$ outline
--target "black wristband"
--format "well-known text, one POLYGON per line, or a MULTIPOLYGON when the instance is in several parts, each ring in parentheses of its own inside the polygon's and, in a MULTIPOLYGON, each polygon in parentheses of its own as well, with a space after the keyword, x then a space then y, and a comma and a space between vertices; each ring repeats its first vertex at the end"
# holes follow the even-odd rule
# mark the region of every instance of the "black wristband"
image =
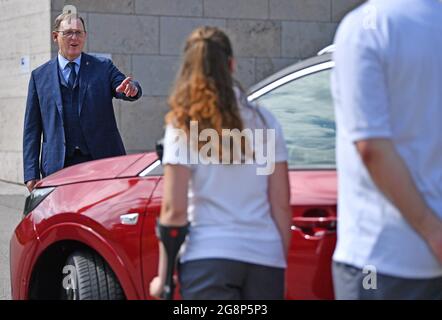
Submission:
POLYGON ((156 228, 156 235, 159 240, 163 243, 168 253, 173 253, 174 251, 178 252, 178 250, 182 244, 184 242, 189 230, 189 223, 183 226, 168 226, 162 225, 157 219, 156 228))

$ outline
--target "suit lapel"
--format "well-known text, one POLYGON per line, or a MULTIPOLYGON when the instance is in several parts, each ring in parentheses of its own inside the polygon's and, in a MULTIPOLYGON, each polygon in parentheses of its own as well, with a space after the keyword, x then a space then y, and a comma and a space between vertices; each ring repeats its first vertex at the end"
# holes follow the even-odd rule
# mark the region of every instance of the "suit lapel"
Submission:
POLYGON ((56 56, 56 58, 52 60, 51 73, 52 73, 50 79, 51 77, 52 84, 51 89, 52 87, 52 94, 56 104, 56 105, 62 120, 63 118, 63 114, 62 99, 61 95, 59 79, 58 63, 58 59, 56 56))
POLYGON ((88 82, 91 66, 91 62, 88 55, 84 53, 83 52, 79 76, 79 83, 78 81, 79 87, 79 114, 80 116, 85 96, 87 90, 88 82))

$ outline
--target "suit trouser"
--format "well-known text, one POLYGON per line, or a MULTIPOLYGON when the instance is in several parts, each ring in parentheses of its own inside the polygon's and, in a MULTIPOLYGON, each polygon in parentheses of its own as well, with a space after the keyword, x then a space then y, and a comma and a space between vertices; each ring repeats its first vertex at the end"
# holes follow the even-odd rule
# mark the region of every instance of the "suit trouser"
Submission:
POLYGON ((279 300, 284 298, 284 276, 285 270, 282 268, 271 267, 225 259, 202 259, 198 260, 194 260, 179 264, 178 271, 180 286, 180 292, 183 299, 188 300, 212 300, 216 299, 223 300, 279 300))
POLYGON ((427 279, 411 279, 389 276, 377 273, 369 282, 366 277, 370 277, 369 273, 363 273, 363 270, 350 265, 337 262, 333 262, 333 280, 334 284, 335 298, 339 300, 418 300, 422 299, 429 300, 442 300, 442 277, 427 279))

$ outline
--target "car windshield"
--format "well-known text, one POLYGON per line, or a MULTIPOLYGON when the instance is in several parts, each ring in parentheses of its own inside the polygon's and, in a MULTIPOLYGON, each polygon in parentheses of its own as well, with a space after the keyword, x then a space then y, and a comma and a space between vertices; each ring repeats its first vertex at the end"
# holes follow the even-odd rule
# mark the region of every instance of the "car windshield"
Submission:
POLYGON ((335 169, 335 129, 334 113, 330 88, 330 69, 318 71, 291 81, 261 96, 255 100, 259 105, 264 106, 271 111, 281 124, 287 145, 289 156, 289 169, 335 169))
MULTIPOLYGON (((281 123, 289 154, 289 168, 293 170, 336 169, 335 156, 335 126, 334 113, 330 88, 330 75, 331 69, 325 69, 288 82, 262 95, 254 101, 270 110, 281 123)), ((163 174, 162 165, 156 166, 146 176, 163 174)))

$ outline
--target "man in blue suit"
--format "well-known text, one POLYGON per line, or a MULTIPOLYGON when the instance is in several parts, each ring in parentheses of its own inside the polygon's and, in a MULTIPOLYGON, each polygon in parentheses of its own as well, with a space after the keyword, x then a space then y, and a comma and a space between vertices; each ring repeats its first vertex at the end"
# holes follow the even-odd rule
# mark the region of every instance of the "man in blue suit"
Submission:
POLYGON ((120 72, 110 60, 97 58, 82 52, 87 35, 83 19, 74 13, 63 13, 56 18, 52 35, 59 48, 58 56, 33 71, 30 78, 24 123, 23 146, 24 180, 30 192, 39 179, 68 166, 95 159, 124 155, 125 149, 117 127, 112 102, 113 98, 134 101, 141 97, 142 91, 139 84, 120 72))

